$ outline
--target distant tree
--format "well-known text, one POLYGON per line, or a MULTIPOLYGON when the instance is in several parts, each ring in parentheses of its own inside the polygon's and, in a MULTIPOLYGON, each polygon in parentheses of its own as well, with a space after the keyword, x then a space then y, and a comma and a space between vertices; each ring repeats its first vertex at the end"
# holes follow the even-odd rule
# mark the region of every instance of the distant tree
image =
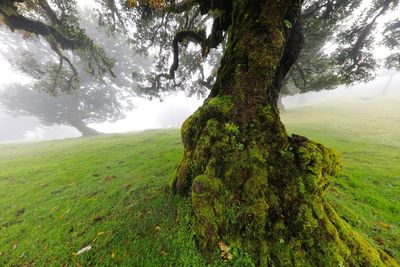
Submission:
MULTIPOLYGON (((184 146, 184 155, 171 184, 174 192, 190 199, 196 236, 200 249, 208 256, 220 246, 224 248, 225 258, 230 259, 225 243, 249 254, 257 266, 398 266, 397 262, 386 253, 375 248, 341 219, 323 196, 331 176, 341 169, 338 153, 304 137, 294 135, 289 137, 279 117, 277 99, 289 76, 307 69, 304 80, 315 89, 338 84, 371 79, 379 65, 371 51, 376 44, 372 35, 378 19, 389 12, 398 11, 399 0, 374 0, 367 5, 362 0, 192 0, 172 1, 152 0, 124 1, 102 0, 98 11, 103 25, 107 25, 110 31, 127 32, 136 49, 157 59, 153 67, 153 74, 133 73, 140 81, 139 92, 154 96, 181 88, 189 92, 204 92, 203 82, 212 90, 203 105, 182 125, 182 138, 184 146), (333 42, 336 47, 330 55, 322 52, 327 42, 333 42), (347 26, 350 16, 361 10, 362 18, 347 26), (218 70, 214 71, 214 59, 218 59, 217 50, 222 56, 218 70), (295 71, 302 58, 304 65, 295 71)), ((69 43, 50 27, 54 22, 46 20, 46 32, 30 26, 41 24, 36 20, 27 22, 22 12, 28 10, 37 12, 34 8, 20 7, 15 0, 2 0, 0 10, 7 25, 12 28, 53 36, 61 48, 67 48, 64 44, 69 43)), ((392 38, 396 32, 388 24, 386 33, 392 38)), ((33 6, 43 11, 47 6, 40 5, 44 0, 33 6)), ((66 36, 76 40, 66 32, 66 36)))
POLYGON ((118 66, 113 66, 113 71, 118 71, 118 76, 111 80, 103 76, 96 75, 94 62, 90 63, 91 59, 79 54, 65 53, 69 57, 68 61, 79 75, 79 88, 72 89, 70 71, 62 68, 63 62, 49 52, 50 48, 43 39, 36 40, 30 36, 13 35, 6 31, 0 38, 3 44, 8 44, 9 49, 8 60, 21 72, 33 80, 28 85, 11 84, 0 92, 0 104, 6 112, 16 116, 28 115, 37 117, 46 125, 66 125, 74 127, 85 136, 99 134, 93 129, 89 128, 86 124, 120 120, 125 117, 124 111, 133 108, 132 97, 135 93, 132 89, 134 82, 130 77, 131 72, 135 69, 135 64, 140 63, 142 69, 146 67, 145 59, 134 54, 125 37, 120 34, 114 34, 112 39, 108 34, 97 29, 97 23, 93 21, 93 15, 86 10, 82 14, 79 21, 89 34, 102 43, 102 50, 107 51, 114 61, 118 61, 118 66), (21 49, 17 43, 27 43, 28 49, 21 49), (89 59, 89 64, 85 63, 89 59))
POLYGON ((114 121, 124 117, 123 108, 119 101, 115 91, 106 87, 102 88, 93 88, 82 90, 74 94, 64 94, 57 97, 52 96, 44 92, 40 92, 21 85, 15 85, 9 87, 5 90, 0 91, 0 106, 8 113, 15 116, 32 116, 36 117, 44 124, 49 126, 56 125, 67 125, 76 128, 84 136, 88 136, 98 134, 97 131, 87 126, 87 124, 94 123, 100 123, 106 121, 114 121))

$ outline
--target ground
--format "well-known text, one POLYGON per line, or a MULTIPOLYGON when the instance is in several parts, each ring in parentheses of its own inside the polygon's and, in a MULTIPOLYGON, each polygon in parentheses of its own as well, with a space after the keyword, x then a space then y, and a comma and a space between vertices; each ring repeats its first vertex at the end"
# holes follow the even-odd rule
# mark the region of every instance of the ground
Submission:
MULTIPOLYGON (((28 266, 33 263, 37 266, 102 266, 106 265, 129 266, 202 266, 206 265, 194 242, 188 205, 185 201, 170 195, 167 186, 182 155, 182 147, 178 130, 162 130, 131 134, 110 135, 30 144, 4 144, 0 146, 0 266, 28 266), (90 245, 89 251, 76 255, 78 251, 90 245)), ((357 99, 344 103, 324 104, 287 110, 282 116, 289 132, 303 135, 338 150, 343 155, 344 167, 342 174, 335 178, 328 189, 328 197, 342 217, 371 242, 400 261, 400 138, 400 109, 396 106, 400 99, 381 98, 377 100, 357 99)), ((242 254, 230 262, 242 266, 249 260, 242 254)), ((224 265, 216 255, 214 265, 224 265)))

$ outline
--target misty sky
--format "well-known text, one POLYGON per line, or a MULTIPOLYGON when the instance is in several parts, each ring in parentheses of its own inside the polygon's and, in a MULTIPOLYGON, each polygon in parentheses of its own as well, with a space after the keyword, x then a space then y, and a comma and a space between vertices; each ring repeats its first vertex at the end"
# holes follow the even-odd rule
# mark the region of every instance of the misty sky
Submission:
MULTIPOLYGON (((183 121, 201 105, 203 100, 195 98, 188 98, 181 94, 168 97, 162 102, 158 100, 150 101, 138 98, 135 101, 136 108, 126 114, 126 119, 111 123, 94 124, 90 125, 97 130, 107 133, 126 132, 169 127, 179 127, 183 121)), ((390 76, 385 75, 367 84, 360 84, 350 87, 341 87, 335 90, 319 92, 313 92, 301 95, 288 96, 284 98, 284 103, 287 108, 293 108, 304 105, 316 105, 326 103, 337 103, 343 101, 349 101, 356 99, 367 101, 375 97, 400 97, 400 74, 396 73, 393 77, 389 87, 384 91, 385 87, 389 80, 390 76)), ((25 141, 62 138, 77 137, 81 134, 76 130, 70 127, 62 126, 56 126, 48 127, 41 125, 39 121, 33 117, 20 117, 16 118, 0 112, 0 141, 27 140, 25 141)), ((4 61, 0 63, 2 68, 6 65, 4 61)), ((12 72, 7 77, 15 77, 12 72)), ((5 79, 1 79, 3 84, 5 79)))

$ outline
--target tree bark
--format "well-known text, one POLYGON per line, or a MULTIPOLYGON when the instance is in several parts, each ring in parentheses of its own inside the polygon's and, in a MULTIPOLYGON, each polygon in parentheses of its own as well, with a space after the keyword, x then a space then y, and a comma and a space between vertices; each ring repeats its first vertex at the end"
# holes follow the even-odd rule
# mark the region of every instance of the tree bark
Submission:
POLYGON ((96 130, 89 127, 84 123, 82 122, 78 122, 80 123, 74 123, 72 126, 78 130, 80 133, 81 131, 82 137, 84 137, 98 135, 101 133, 97 131, 96 130))
POLYGON ((238 0, 233 2, 233 13, 227 46, 215 83, 208 99, 182 126, 182 138, 184 146, 184 155, 172 183, 174 192, 190 198, 194 218, 196 237, 200 248, 207 254, 212 254, 218 247, 218 243, 222 241, 230 246, 249 253, 257 266, 365 266, 396 265, 395 261, 384 253, 374 248, 344 222, 324 199, 324 191, 330 179, 341 167, 339 155, 334 151, 300 136, 289 137, 280 119, 277 104, 278 96, 285 76, 297 57, 302 45, 301 23, 298 21, 302 0, 238 0))
POLYGON ((285 111, 285 107, 283 103, 283 95, 280 93, 278 97, 277 104, 278 109, 280 112, 285 111))

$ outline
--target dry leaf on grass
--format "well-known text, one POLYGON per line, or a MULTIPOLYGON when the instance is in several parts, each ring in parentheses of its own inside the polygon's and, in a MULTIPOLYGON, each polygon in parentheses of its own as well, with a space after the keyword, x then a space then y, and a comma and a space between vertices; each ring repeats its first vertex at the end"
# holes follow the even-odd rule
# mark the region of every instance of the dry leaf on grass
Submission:
POLYGON ((218 241, 218 245, 221 251, 221 253, 220 255, 223 261, 227 261, 232 259, 233 257, 234 256, 230 253, 230 249, 229 247, 224 241, 220 241, 219 243, 218 241))
POLYGON ((92 246, 90 245, 87 246, 79 250, 78 252, 72 254, 76 256, 91 250, 92 248, 92 246))

